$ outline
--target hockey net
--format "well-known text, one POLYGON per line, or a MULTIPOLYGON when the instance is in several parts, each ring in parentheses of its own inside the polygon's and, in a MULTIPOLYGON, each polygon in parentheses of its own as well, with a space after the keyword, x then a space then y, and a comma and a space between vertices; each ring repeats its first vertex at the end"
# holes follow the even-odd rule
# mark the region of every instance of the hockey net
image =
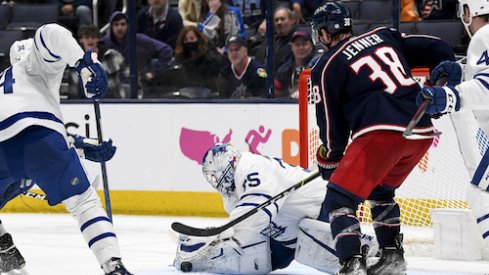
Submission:
MULTIPOLYGON (((416 251, 415 255, 422 255, 424 250, 428 250, 433 238, 432 224, 430 210, 438 208, 469 208, 465 198, 469 177, 458 149, 458 145, 454 130, 450 119, 445 116, 433 122, 437 131, 444 133, 434 140, 433 144, 403 184, 396 192, 396 200, 401 209, 401 222, 403 226, 402 230, 405 236, 405 243, 415 243, 429 246, 425 249, 420 249, 418 245, 411 248, 416 251)), ((319 138, 319 129, 316 124, 315 97, 311 92, 310 68, 301 74, 299 82, 299 107, 300 117, 299 121, 300 143, 299 150, 301 167, 315 169, 316 164, 315 155, 317 149, 321 142, 319 138)), ((362 224, 365 225, 372 222, 369 202, 360 205, 357 211, 357 216, 362 224)), ((413 76, 420 84, 424 83, 429 73, 429 69, 412 69, 413 76)), ((483 134, 479 137, 481 142, 487 146, 487 138, 483 134)))

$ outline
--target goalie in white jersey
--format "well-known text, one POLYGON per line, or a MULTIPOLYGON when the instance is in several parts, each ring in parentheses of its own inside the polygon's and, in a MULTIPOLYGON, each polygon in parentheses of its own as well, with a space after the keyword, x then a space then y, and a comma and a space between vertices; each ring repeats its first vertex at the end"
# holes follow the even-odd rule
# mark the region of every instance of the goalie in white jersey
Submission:
MULTIPOLYGON (((130 275, 121 262, 121 255, 112 224, 103 208, 94 188, 90 186, 88 177, 81 164, 75 148, 68 146, 66 133, 60 108, 59 91, 64 70, 67 65, 75 67, 80 76, 83 91, 87 97, 100 98, 107 93, 107 82, 105 73, 103 68, 90 51, 84 53, 73 37, 70 31, 56 24, 49 24, 40 26, 31 42, 25 41, 13 46, 24 47, 25 53, 17 58, 16 62, 0 74, 0 196, 3 197, 11 183, 31 178, 46 194, 50 205, 62 203, 78 222, 83 236, 105 273, 112 275, 130 275)), ((26 191, 21 188, 15 190, 14 196, 26 191)))
MULTIPOLYGON (((186 272, 197 271, 231 274, 265 274, 273 270, 287 267, 293 259, 326 272, 335 272, 340 268, 328 224, 317 220, 326 192, 326 183, 320 177, 244 220, 218 236, 205 238, 180 235, 175 262, 176 268, 186 272)), ((202 169, 207 181, 222 195, 225 209, 230 215, 230 220, 235 219, 310 175, 310 171, 290 165, 279 159, 246 152, 241 153, 229 144, 218 144, 207 151, 203 159, 202 169)), ((376 244, 372 236, 363 235, 362 242, 373 248, 376 244)), ((370 249, 370 253, 375 253, 375 249, 370 249)))
POLYGON ((467 50, 466 67, 454 61, 443 61, 433 70, 430 76, 431 81, 435 83, 444 76, 448 77, 444 87, 424 87, 417 99, 418 106, 426 99, 432 100, 426 112, 432 115, 441 115, 449 113, 458 139, 459 147, 472 183, 467 189, 467 200, 473 213, 486 244, 486 249, 489 249, 489 193, 484 191, 489 191, 489 150, 487 150, 489 141, 489 53, 489 2, 485 0, 459 0, 458 14, 471 39, 467 50))

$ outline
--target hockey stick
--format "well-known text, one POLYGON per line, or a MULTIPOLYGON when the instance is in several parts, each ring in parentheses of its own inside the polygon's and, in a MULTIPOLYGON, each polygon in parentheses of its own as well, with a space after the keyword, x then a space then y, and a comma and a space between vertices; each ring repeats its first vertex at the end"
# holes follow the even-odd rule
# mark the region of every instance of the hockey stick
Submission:
POLYGON ((300 181, 278 194, 242 215, 235 219, 223 225, 218 227, 204 228, 197 228, 185 225, 181 223, 177 222, 172 223, 171 228, 175 231, 182 234, 193 236, 200 236, 204 237, 217 235, 223 232, 244 220, 256 213, 260 210, 272 204, 278 200, 282 198, 289 193, 296 190, 310 182, 320 176, 320 171, 315 171, 309 176, 300 181))
MULTIPOLYGON (((432 134, 428 135, 421 135, 413 134, 413 130, 416 126, 422 117, 426 112, 431 102, 431 99, 427 98, 426 98, 418 109, 417 111, 409 123, 407 127, 403 133, 403 137, 407 139, 428 139, 432 138, 437 137, 442 134, 440 133, 442 132, 436 132, 432 134)), ((446 85, 448 79, 448 75, 446 74, 442 74, 439 78, 435 85, 438 86, 442 86, 446 85)))
MULTIPOLYGON (((109 189, 108 182, 107 170, 106 165, 104 160, 101 160, 100 163, 101 164, 102 178, 104 190, 104 197, 107 215, 111 222, 113 223, 111 206, 109 189)), ((96 124, 98 140, 99 144, 102 144, 103 140, 101 124, 101 115, 99 103, 98 99, 93 100, 94 107, 96 124)))
MULTIPOLYGON (((410 121, 408 125, 403 133, 403 137, 407 139, 420 139, 419 136, 421 136, 427 139, 434 137, 430 135, 417 135, 413 134, 413 131, 416 126, 426 112, 431 102, 431 99, 426 98, 416 112, 412 119, 410 121)), ((440 134, 436 133, 434 133, 438 135, 440 134)))

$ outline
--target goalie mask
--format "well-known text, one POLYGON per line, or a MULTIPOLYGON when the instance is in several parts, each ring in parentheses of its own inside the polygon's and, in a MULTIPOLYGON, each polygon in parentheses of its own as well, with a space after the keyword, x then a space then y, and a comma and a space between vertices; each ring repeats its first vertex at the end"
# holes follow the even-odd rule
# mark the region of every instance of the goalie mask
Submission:
POLYGON ((240 157, 239 151, 229 144, 217 144, 206 152, 203 158, 202 167, 203 174, 208 182, 224 196, 230 196, 235 189, 234 176, 236 164, 240 157))
POLYGON ((341 31, 352 31, 352 27, 351 14, 349 9, 345 6, 339 2, 327 2, 327 3, 317 8, 315 11, 311 21, 312 37, 314 44, 317 45, 321 43, 320 36, 320 29, 325 29, 330 35, 334 35, 341 31))
POLYGON ((472 34, 469 27, 474 19, 471 18, 475 17, 489 14, 489 2, 486 0, 459 0, 457 8, 457 15, 463 23, 466 30, 470 37, 472 37, 473 33, 472 34), (468 18, 465 18, 464 14, 466 9, 469 15, 468 18))

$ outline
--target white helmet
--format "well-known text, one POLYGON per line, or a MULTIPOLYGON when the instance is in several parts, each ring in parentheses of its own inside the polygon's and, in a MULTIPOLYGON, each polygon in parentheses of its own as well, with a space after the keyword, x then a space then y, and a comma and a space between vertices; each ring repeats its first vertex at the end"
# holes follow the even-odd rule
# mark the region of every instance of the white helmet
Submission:
POLYGON ((235 189, 234 175, 236 166, 241 153, 230 144, 216 144, 205 153, 202 164, 202 171, 207 181, 224 196, 231 196, 235 189))
POLYGON ((28 52, 32 49, 33 41, 32 37, 28 39, 22 40, 21 40, 14 42, 10 48, 10 54, 9 52, 11 66, 12 65, 18 62, 24 57, 26 56, 28 52))
POLYGON ((473 35, 470 31, 469 26, 471 25, 473 16, 474 17, 489 14, 489 0, 459 0, 457 15, 459 16, 470 37, 473 35), (464 19, 464 8, 467 7, 469 11, 470 15, 469 21, 467 23, 464 19))

